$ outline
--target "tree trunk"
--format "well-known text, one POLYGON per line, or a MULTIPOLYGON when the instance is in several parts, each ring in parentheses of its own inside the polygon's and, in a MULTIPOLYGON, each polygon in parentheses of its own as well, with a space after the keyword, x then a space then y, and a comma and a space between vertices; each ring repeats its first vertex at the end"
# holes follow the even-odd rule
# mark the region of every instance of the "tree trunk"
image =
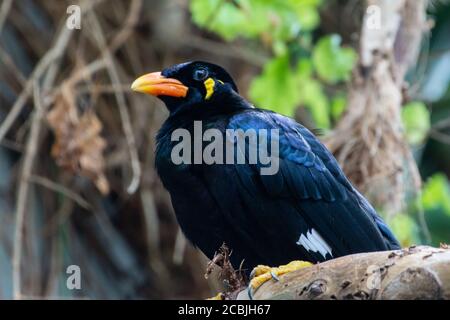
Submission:
POLYGON ((364 193, 373 205, 391 214, 401 212, 405 204, 406 196, 417 193, 421 183, 420 176, 404 135, 401 117, 401 109, 407 87, 404 79, 408 69, 416 63, 423 33, 427 30, 426 17, 426 0, 367 0, 368 7, 362 25, 359 53, 360 59, 354 70, 349 90, 347 110, 325 142, 340 163, 345 173, 358 189, 364 193))
MULTIPOLYGON (((334 259, 281 276, 279 281, 268 281, 255 291, 252 298, 256 300, 265 299, 308 300, 321 299, 340 299, 377 300, 384 299, 388 300, 397 299, 450 299, 450 250, 446 245, 438 249, 426 246, 419 246, 401 250, 355 254, 334 259)), ((239 293, 237 299, 249 299, 246 290, 239 293)))

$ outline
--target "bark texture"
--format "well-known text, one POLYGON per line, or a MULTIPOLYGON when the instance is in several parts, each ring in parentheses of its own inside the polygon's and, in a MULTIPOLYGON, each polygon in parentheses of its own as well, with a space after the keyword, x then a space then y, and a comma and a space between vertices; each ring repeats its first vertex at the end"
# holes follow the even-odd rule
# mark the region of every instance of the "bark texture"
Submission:
MULTIPOLYGON (((281 276, 279 281, 269 281, 262 285, 254 294, 253 299, 257 300, 264 299, 308 300, 323 299, 391 300, 404 299, 450 299, 450 250, 446 245, 439 248, 420 246, 393 251, 355 254, 331 260, 281 276)), ((242 291, 236 299, 248 299, 247 291, 242 291)))
POLYGON ((401 108, 404 103, 407 90, 405 76, 408 70, 416 63, 423 33, 427 30, 426 17, 426 0, 367 0, 368 7, 363 21, 360 42, 360 59, 353 72, 352 80, 349 90, 347 110, 332 133, 328 136, 325 142, 327 146, 334 154, 348 177, 369 199, 374 206, 382 208, 389 213, 396 213, 401 211, 404 205, 406 195, 417 193, 420 189, 421 179, 404 134, 401 116, 401 108))

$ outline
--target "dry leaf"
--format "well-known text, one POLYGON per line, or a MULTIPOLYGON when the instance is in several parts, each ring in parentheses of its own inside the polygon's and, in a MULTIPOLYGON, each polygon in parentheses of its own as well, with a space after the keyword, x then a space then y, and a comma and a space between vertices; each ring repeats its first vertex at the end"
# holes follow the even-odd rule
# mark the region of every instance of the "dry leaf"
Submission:
POLYGON ((103 156, 103 152, 106 146, 106 141, 100 135, 102 128, 102 124, 93 111, 89 110, 79 114, 73 95, 70 94, 71 90, 64 90, 57 98, 54 105, 47 115, 47 120, 55 136, 55 141, 51 153, 58 165, 74 173, 87 177, 92 180, 102 194, 107 194, 109 191, 109 183, 104 173, 105 161, 103 156))

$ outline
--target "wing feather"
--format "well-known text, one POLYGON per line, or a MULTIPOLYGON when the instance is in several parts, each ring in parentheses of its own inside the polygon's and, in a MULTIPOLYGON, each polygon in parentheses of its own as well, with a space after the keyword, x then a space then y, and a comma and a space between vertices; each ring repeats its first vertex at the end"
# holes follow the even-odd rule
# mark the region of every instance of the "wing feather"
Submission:
MULTIPOLYGON (((258 201, 272 201, 283 198, 284 203, 288 203, 290 209, 297 213, 289 219, 301 219, 307 227, 315 229, 332 248, 337 255, 367 251, 386 250, 396 244, 395 238, 370 205, 354 188, 345 176, 337 162, 331 154, 310 131, 291 119, 271 112, 255 109, 232 116, 229 121, 228 128, 233 129, 279 129, 279 172, 272 176, 259 175, 261 164, 252 165, 251 169, 257 178, 252 179, 252 187, 242 180, 242 188, 252 191, 254 195, 262 192, 271 196, 270 200, 261 196, 258 201)), ((281 211, 265 213, 267 220, 280 218, 285 213, 281 211)), ((239 171, 243 171, 242 164, 234 168, 239 171)), ((299 239, 300 233, 294 236, 299 239)))

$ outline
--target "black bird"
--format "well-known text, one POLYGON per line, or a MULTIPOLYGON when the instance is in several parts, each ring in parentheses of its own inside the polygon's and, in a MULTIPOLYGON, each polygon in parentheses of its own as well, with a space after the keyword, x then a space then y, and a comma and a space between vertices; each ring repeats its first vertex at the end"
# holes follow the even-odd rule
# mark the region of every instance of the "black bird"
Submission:
MULTIPOLYGON (((145 75, 137 79, 132 86, 133 90, 157 96, 166 104, 170 114, 157 135, 156 168, 165 188, 169 191, 179 224, 188 239, 211 259, 224 242, 232 250, 231 261, 236 269, 242 264, 247 271, 260 264, 273 265, 284 264, 292 260, 306 260, 314 263, 354 253, 398 249, 399 243, 388 227, 370 204, 352 185, 342 171, 334 157, 310 131, 290 118, 269 111, 256 108, 241 96, 231 76, 222 67, 209 63, 197 61, 175 65, 160 72, 145 75), (278 129, 279 157, 279 170, 274 175, 261 174, 262 163, 226 164, 187 163, 175 164, 171 157, 172 149, 179 141, 173 141, 172 132, 181 128, 194 135, 194 121, 202 121, 203 130, 214 128, 220 130, 226 140, 226 129, 243 130, 278 129)), ((249 150, 252 146, 248 139, 244 139, 244 147, 241 151, 249 150)))

